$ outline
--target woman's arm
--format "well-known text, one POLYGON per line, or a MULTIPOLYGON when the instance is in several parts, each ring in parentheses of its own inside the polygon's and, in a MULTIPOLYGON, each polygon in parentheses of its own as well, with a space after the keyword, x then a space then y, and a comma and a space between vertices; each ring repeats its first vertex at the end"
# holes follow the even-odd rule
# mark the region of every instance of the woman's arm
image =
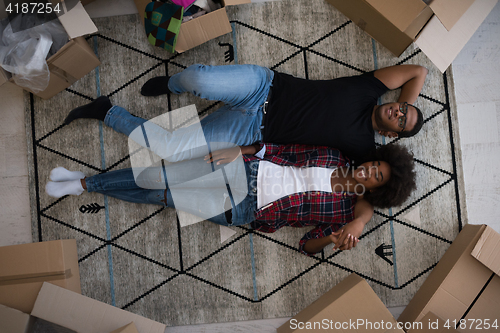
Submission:
POLYGON ((242 154, 245 155, 254 155, 261 150, 261 145, 259 144, 253 144, 255 145, 243 146, 239 146, 242 154))
POLYGON ((257 153, 262 147, 258 144, 246 146, 238 146, 230 148, 218 150, 211 153, 205 156, 203 160, 207 160, 207 163, 213 162, 217 161, 216 165, 223 164, 233 162, 238 156, 243 155, 253 155, 257 153))
POLYGON ((337 232, 325 237, 321 238, 308 240, 304 246, 304 251, 311 253, 315 253, 321 251, 326 245, 334 243, 335 245, 332 250, 340 249, 341 250, 349 250, 356 246, 366 223, 370 220, 373 215, 373 207, 365 200, 359 199, 354 207, 355 219, 337 231, 337 232))
POLYGON ((321 251, 324 247, 330 244, 335 243, 338 241, 338 237, 342 234, 342 230, 340 228, 340 230, 329 235, 324 237, 319 238, 315 238, 307 240, 303 248, 304 251, 310 254, 314 254, 321 251))
POLYGON ((322 237, 314 238, 314 234, 324 234, 326 230, 320 233, 320 229, 326 224, 321 225, 309 232, 306 236, 312 233, 312 238, 305 240, 301 240, 302 248, 303 251, 311 255, 321 251, 326 246, 333 243, 335 244, 334 249, 349 250, 356 246, 359 241, 359 236, 361 235, 365 225, 371 218, 373 214, 373 206, 361 197, 357 201, 354 207, 354 219, 345 225, 336 232, 332 232, 330 235, 322 237))
POLYGON ((338 249, 345 250, 351 249, 352 237, 357 242, 363 231, 364 227, 370 220, 373 215, 374 209, 372 205, 363 199, 358 199, 355 206, 354 211, 355 219, 340 229, 343 231, 333 249, 335 250, 338 249))

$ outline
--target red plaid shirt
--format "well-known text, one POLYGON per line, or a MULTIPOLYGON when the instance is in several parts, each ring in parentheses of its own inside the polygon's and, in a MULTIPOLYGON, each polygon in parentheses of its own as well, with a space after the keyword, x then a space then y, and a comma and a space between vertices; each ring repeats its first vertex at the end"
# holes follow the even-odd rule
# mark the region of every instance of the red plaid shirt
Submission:
MULTIPOLYGON (((293 193, 257 210, 255 220, 251 225, 254 230, 268 233, 272 233, 285 226, 298 227, 317 226, 303 236, 299 243, 299 250, 306 255, 313 255, 305 252, 303 248, 307 240, 315 238, 321 238, 329 235, 354 219, 354 208, 357 196, 351 193, 310 192, 293 193)), ((349 166, 349 160, 343 156, 338 150, 322 146, 294 145, 276 145, 265 143, 265 149, 264 160, 283 166, 335 168, 336 167, 349 166)), ((246 161, 257 159, 255 156, 243 155, 246 161)))

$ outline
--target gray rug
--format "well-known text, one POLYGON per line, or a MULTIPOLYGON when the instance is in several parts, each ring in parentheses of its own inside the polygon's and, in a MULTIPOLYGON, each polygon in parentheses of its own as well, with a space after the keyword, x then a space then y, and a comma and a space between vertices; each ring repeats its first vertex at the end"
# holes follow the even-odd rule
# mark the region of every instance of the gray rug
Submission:
MULTIPOLYGON (((293 0, 226 7, 233 27, 233 32, 181 54, 172 55, 147 43, 137 15, 95 19, 100 33, 88 39, 103 64, 66 90, 47 101, 26 94, 27 127, 30 164, 30 183, 34 241, 77 238, 83 294, 171 326, 292 316, 354 271, 366 279, 387 306, 406 305, 466 222, 457 120, 451 73, 441 74, 418 49, 412 46, 400 58, 396 58, 331 6, 320 0, 293 0), (45 195, 44 188, 51 169, 59 165, 91 175, 130 166, 127 138, 94 121, 82 120, 68 126, 61 125, 68 111, 101 95, 108 95, 113 103, 124 107, 135 115, 150 119, 170 110, 195 103, 202 118, 219 106, 188 95, 145 98, 138 93, 142 84, 153 76, 177 73, 193 63, 217 64, 234 63, 254 63, 309 79, 323 79, 356 74, 391 65, 405 63, 425 65, 429 70, 425 86, 416 104, 424 112, 425 124, 417 138, 397 140, 412 150, 417 160, 418 188, 403 206, 378 211, 366 227, 357 247, 352 251, 332 252, 331 247, 314 257, 306 257, 296 251, 298 241, 307 230, 285 228, 273 234, 254 233, 248 227, 232 228, 236 234, 221 244, 220 227, 207 221, 181 228, 174 210, 150 205, 130 204, 96 194, 87 194, 55 200, 45 195)), ((384 95, 382 102, 396 100, 398 91, 384 95)), ((377 136, 379 144, 389 143, 377 136)))

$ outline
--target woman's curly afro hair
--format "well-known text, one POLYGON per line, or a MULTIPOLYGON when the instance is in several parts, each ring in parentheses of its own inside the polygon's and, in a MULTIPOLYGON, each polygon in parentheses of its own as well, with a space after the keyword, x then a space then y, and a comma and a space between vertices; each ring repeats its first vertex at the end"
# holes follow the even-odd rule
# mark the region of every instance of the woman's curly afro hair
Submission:
POLYGON ((416 187, 413 155, 405 147, 394 144, 388 144, 373 150, 366 156, 365 161, 385 161, 391 166, 391 175, 389 180, 385 185, 365 193, 363 198, 374 206, 382 208, 387 208, 401 205, 409 197, 411 193, 416 187))

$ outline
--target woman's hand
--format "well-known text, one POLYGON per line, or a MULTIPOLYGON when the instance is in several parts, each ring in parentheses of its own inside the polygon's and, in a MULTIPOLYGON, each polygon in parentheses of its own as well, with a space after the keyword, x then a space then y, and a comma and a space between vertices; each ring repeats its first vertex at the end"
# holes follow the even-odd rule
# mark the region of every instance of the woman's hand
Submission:
POLYGON ((332 233, 333 237, 337 237, 337 241, 334 241, 335 245, 332 250, 340 249, 341 250, 349 250, 356 246, 359 241, 359 236, 361 236, 363 230, 365 225, 363 222, 358 219, 354 219, 353 221, 347 224, 336 232, 337 233, 332 233))
POLYGON ((223 163, 229 163, 234 161, 242 154, 239 146, 215 151, 205 156, 204 159, 208 162, 206 163, 216 162, 216 165, 219 165, 223 163))

